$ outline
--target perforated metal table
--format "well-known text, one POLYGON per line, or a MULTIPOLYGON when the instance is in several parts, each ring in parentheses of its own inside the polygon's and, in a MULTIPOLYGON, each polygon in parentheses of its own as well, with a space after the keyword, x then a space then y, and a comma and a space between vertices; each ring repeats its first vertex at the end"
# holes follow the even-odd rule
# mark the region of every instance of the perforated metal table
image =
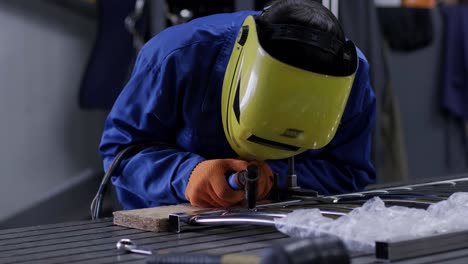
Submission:
MULTIPOLYGON (((82 221, 20 228, 0 230, 0 263, 145 263, 145 255, 128 254, 117 251, 115 246, 117 241, 122 238, 130 238, 144 248, 154 250, 166 250, 176 252, 222 254, 229 253, 252 254, 259 255, 263 249, 269 246, 271 242, 285 240, 286 236, 278 232, 274 228, 258 226, 242 226, 208 227, 176 234, 168 232, 156 233, 127 228, 114 225, 110 218, 93 221, 82 221)), ((397 262, 398 263, 468 263, 468 249, 448 252, 397 262)), ((354 255, 351 263, 382 263, 375 260, 374 255, 354 255)))

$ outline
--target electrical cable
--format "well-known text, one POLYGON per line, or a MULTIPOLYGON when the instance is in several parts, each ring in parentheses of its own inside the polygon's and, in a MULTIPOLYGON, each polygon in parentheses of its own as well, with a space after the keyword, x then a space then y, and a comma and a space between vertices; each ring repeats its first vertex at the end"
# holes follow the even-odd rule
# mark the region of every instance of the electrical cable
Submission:
POLYGON ((99 187, 95 196, 92 201, 90 206, 91 218, 95 220, 100 218, 100 213, 102 209, 103 200, 107 187, 110 178, 114 173, 119 166, 122 160, 127 157, 131 155, 135 154, 147 147, 152 146, 156 146, 167 147, 168 144, 161 142, 150 142, 146 143, 138 144, 128 146, 119 152, 113 160, 103 177, 99 187))

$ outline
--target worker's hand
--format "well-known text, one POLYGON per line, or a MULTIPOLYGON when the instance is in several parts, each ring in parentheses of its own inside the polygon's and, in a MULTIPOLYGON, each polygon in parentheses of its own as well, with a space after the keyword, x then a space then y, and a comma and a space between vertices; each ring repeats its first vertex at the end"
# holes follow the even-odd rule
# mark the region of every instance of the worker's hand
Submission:
POLYGON ((256 164, 259 169, 258 192, 257 198, 262 199, 267 197, 273 185, 273 176, 271 170, 268 165, 264 162, 255 161, 251 162, 235 159, 218 159, 214 160, 207 160, 200 163, 196 166, 192 172, 185 192, 185 196, 193 206, 204 207, 228 208, 239 204, 244 201, 245 195, 243 191, 237 191, 232 189, 229 185, 226 178, 226 173, 236 171, 246 170, 249 164, 256 164))

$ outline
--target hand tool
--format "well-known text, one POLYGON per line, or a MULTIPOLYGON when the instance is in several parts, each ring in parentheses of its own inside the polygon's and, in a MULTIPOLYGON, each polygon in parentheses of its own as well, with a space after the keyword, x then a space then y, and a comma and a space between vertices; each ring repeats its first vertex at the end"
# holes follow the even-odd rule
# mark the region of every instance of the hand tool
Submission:
POLYGON ((322 264, 327 263, 346 264, 350 263, 350 256, 344 244, 338 237, 326 235, 304 239, 288 238, 280 243, 278 242, 265 249, 260 256, 252 255, 230 254, 219 255, 197 254, 169 253, 161 254, 153 253, 150 251, 138 249, 135 243, 129 239, 122 239, 117 242, 117 249, 128 252, 148 255, 152 255, 147 259, 147 263, 156 264, 171 264, 175 263, 184 264, 232 264, 236 263, 253 264, 269 264, 273 263, 284 264, 304 264, 309 263, 322 264))
POLYGON ((117 242, 116 247, 119 251, 122 251, 134 253, 148 255, 152 255, 152 252, 148 250, 139 249, 135 243, 132 240, 124 238, 125 239, 121 239, 117 242))
POLYGON ((258 187, 258 181, 259 177, 258 172, 258 168, 257 166, 252 164, 247 167, 247 172, 245 175, 245 188, 244 190, 248 209, 254 209, 256 206, 258 187))
POLYGON ((256 206, 257 195, 258 189, 258 181, 259 177, 258 172, 258 166, 252 164, 247 167, 247 170, 239 171, 240 172, 235 172, 229 175, 227 180, 231 188, 238 190, 244 190, 248 209, 254 209, 256 206))

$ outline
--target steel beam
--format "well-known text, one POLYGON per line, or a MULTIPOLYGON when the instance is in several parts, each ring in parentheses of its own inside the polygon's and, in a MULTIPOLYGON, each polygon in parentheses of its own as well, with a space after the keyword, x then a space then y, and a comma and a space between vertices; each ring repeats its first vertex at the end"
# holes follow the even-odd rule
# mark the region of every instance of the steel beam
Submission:
POLYGON ((413 258, 455 250, 464 248, 468 248, 468 231, 457 232, 437 235, 421 238, 410 240, 387 242, 376 242, 375 253, 375 258, 391 261, 413 258))

